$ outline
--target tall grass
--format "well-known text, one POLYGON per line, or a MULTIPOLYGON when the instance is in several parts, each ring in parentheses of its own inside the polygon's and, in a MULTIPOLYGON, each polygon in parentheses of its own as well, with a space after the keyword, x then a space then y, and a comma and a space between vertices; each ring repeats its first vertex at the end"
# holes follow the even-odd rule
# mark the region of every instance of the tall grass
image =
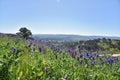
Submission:
POLYGON ((40 44, 35 44, 38 42, 34 41, 28 41, 18 38, 13 38, 5 36, 0 36, 0 80, 120 80, 120 60, 117 58, 113 58, 110 56, 105 56, 101 57, 97 54, 99 53, 94 54, 82 49, 81 49, 80 53, 78 49, 74 50, 70 49, 65 50, 60 48, 61 47, 54 46, 42 45, 42 43, 40 44), (81 56, 79 55, 82 54, 81 56), (111 58, 111 62, 110 60, 111 58))

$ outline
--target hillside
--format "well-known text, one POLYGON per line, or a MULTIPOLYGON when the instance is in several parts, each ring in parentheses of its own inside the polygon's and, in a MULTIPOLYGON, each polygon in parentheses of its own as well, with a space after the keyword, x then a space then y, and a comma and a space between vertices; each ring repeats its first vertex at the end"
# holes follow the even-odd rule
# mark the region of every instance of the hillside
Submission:
MULTIPOLYGON (((33 36, 32 37, 37 40, 52 40, 56 41, 60 40, 69 41, 75 41, 84 40, 88 40, 101 39, 103 38, 110 39, 120 40, 120 37, 112 36, 91 36, 77 35, 73 35, 59 34, 33 34, 33 36)), ((5 35, 13 37, 17 36, 15 35, 17 34, 4 33, 0 33, 0 35, 5 35)))
POLYGON ((43 34, 37 35, 39 34, 34 34, 33 37, 34 38, 38 40, 40 39, 47 40, 60 40, 69 41, 73 41, 86 40, 91 40, 100 38, 100 39, 104 38, 109 39, 113 39, 120 40, 120 37, 112 37, 108 36, 110 37, 106 36, 90 36, 76 35, 71 35, 57 34, 43 34))
MULTIPOLYGON (((59 45, 64 47, 64 48, 68 47, 66 48, 71 48, 75 49, 78 44, 82 45, 81 46, 81 49, 85 48, 86 49, 89 51, 95 52, 96 50, 100 50, 103 55, 104 53, 111 54, 120 54, 120 42, 119 37, 113 37, 97 36, 87 36, 71 35, 59 35, 61 34, 57 35, 53 35, 49 34, 50 35, 46 34, 42 34, 40 35, 33 35, 33 38, 29 38, 30 40, 34 40, 34 39, 38 41, 38 43, 43 42, 44 42, 49 45, 54 45, 52 44, 57 45, 59 45)), ((0 35, 12 37, 16 38, 17 36, 18 35, 12 34, 4 34, 0 33, 0 35)))
POLYGON ((68 42, 64 44, 64 46, 69 47, 76 48, 76 47, 79 43, 81 45, 81 49, 85 48, 86 49, 89 51, 90 51, 94 52, 98 50, 103 54, 103 53, 106 54, 117 54, 115 53, 120 54, 120 40, 116 40, 108 39, 102 38, 104 39, 100 39, 88 40, 84 41, 72 42, 68 42))
POLYGON ((10 37, 6 36, 0 36, 0 80, 59 80, 63 79, 68 80, 77 80, 75 79, 82 80, 106 80, 119 80, 120 78, 120 66, 119 57, 112 57, 107 55, 99 56, 99 52, 97 53, 93 53, 88 51, 84 49, 80 49, 80 46, 75 46, 78 47, 74 49, 70 48, 66 49, 59 46, 52 45, 48 45, 42 42, 38 43, 34 40, 25 40, 17 37, 17 38, 10 37))

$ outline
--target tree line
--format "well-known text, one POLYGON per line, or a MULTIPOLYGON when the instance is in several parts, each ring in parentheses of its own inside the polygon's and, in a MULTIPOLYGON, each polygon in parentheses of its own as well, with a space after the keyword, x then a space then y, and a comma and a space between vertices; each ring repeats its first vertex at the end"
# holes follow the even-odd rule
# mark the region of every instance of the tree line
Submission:
POLYGON ((78 44, 80 44, 82 50, 83 48, 88 50, 89 51, 95 52, 95 51, 99 50, 103 53, 116 53, 120 52, 120 40, 116 40, 103 38, 104 39, 97 39, 84 41, 72 42, 71 42, 64 44, 64 46, 69 47, 71 47, 75 49, 78 44))

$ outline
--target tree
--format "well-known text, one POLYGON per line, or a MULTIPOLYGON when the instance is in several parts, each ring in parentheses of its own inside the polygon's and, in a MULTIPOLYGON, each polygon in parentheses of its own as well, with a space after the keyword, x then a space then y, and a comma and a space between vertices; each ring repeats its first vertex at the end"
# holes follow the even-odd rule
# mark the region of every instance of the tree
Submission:
POLYGON ((28 29, 25 27, 23 27, 18 30, 21 32, 16 33, 17 35, 26 39, 27 39, 32 36, 32 32, 28 29))

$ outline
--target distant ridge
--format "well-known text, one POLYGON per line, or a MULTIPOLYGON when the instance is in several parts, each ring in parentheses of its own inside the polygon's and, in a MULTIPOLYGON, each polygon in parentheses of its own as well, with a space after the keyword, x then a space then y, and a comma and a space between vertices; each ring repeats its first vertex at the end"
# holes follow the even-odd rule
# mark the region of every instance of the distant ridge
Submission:
MULTIPOLYGON (((74 41, 83 40, 87 40, 100 39, 98 38, 103 39, 101 38, 111 39, 120 40, 120 37, 112 36, 88 36, 80 35, 76 35, 72 34, 74 35, 70 34, 71 35, 67 34, 33 34, 32 38, 33 36, 34 39, 41 40, 39 39, 47 40, 45 39, 50 40, 64 40, 68 41, 69 40, 74 41)), ((5 35, 13 37, 14 37, 18 36, 16 34, 8 33, 0 33, 0 35, 5 35)))
POLYGON ((8 33, 0 33, 0 35, 4 35, 12 37, 16 37, 17 35, 16 34, 8 33))
POLYGON ((101 38, 112 39, 120 40, 120 37, 112 36, 89 36, 79 35, 75 35, 69 34, 71 35, 65 34, 35 34, 34 33, 33 38, 38 39, 50 39, 55 40, 53 39, 57 40, 55 39, 66 40, 76 40, 74 41, 78 40, 76 41, 81 40, 91 40, 100 38, 101 40, 101 38))

